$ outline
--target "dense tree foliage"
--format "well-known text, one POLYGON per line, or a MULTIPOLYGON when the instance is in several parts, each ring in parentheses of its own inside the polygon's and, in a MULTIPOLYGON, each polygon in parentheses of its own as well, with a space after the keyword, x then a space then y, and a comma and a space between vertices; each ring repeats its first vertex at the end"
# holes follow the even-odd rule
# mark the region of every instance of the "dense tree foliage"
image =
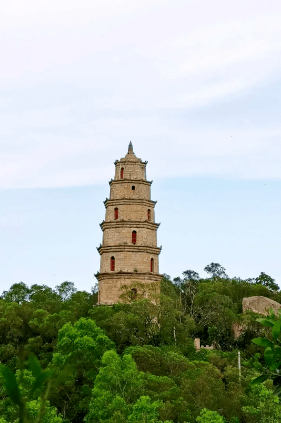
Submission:
POLYGON ((53 289, 44 285, 28 286, 22 282, 12 285, 0 299, 0 423, 50 423, 154 423, 159 422, 198 423, 273 423, 281 421, 281 406, 278 396, 273 393, 280 384, 276 371, 280 366, 279 351, 280 319, 272 314, 267 320, 249 311, 242 314, 242 301, 244 297, 261 295, 281 302, 281 294, 275 280, 263 272, 257 277, 246 280, 228 277, 224 268, 216 262, 205 267, 208 278, 200 278, 199 273, 186 269, 181 276, 172 279, 166 274, 161 283, 161 293, 153 283, 148 290, 137 281, 122 290, 120 303, 110 306, 98 306, 96 289, 89 293, 77 290, 73 283, 67 281, 53 289), (202 345, 213 345, 216 349, 195 351, 194 338, 200 338, 202 345), (240 375, 238 369, 238 349, 244 364, 240 375), (235 339, 234 326, 243 328, 241 335, 235 339), (253 380, 266 381, 262 384, 249 383, 253 380))

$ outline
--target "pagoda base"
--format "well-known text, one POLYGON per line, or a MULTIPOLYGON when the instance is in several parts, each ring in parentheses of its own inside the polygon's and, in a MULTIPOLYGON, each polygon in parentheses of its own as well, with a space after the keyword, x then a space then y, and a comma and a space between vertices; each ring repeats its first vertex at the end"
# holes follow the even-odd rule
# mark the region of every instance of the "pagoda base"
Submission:
POLYGON ((125 285, 130 285, 135 282, 146 284, 155 283, 156 281, 159 285, 159 294, 160 292, 160 282, 163 277, 163 275, 150 272, 145 273, 133 272, 118 272, 114 273, 100 273, 96 276, 99 282, 98 299, 98 305, 112 305, 121 301, 119 297, 122 293, 121 287, 125 285))

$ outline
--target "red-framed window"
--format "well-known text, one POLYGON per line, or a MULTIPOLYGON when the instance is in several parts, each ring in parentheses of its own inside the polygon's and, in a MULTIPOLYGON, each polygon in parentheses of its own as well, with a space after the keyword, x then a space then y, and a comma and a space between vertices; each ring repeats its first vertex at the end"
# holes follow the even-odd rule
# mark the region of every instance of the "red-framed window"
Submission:
POLYGON ((117 220, 118 218, 118 208, 115 208, 114 211, 114 219, 117 220))
POLYGON ((115 258, 113 257, 111 257, 110 262, 110 269, 111 271, 115 271, 115 258))
POLYGON ((152 220, 151 219, 151 211, 149 208, 147 212, 148 221, 152 220))
POLYGON ((121 168, 120 176, 122 180, 124 177, 124 168, 121 168))
POLYGON ((135 244, 136 244, 137 240, 137 233, 138 232, 134 231, 132 233, 132 243, 135 244))
POLYGON ((153 272, 154 272, 154 260, 155 259, 151 258, 150 265, 150 271, 153 272))

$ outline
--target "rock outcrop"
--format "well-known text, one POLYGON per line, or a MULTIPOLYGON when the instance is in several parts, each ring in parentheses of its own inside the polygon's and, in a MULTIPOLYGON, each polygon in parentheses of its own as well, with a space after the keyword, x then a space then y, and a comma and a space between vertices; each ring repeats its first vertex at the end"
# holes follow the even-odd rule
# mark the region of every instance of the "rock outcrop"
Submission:
POLYGON ((281 308, 281 304, 273 300, 266 297, 260 296, 254 296, 252 297, 247 297, 243 299, 243 313, 247 310, 251 310, 256 313, 267 315, 270 308, 272 308, 275 313, 278 314, 278 310, 280 310, 281 308))

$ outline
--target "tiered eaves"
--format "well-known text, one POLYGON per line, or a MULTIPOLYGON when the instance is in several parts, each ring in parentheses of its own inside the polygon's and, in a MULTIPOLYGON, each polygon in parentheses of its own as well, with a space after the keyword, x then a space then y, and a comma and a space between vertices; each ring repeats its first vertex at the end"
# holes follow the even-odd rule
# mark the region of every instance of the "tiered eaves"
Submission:
POLYGON ((151 182, 146 180, 146 163, 136 157, 133 151, 133 147, 130 142, 127 155, 115 163, 115 178, 109 182, 110 186, 110 198, 105 200, 106 214, 105 219, 100 225, 103 232, 103 241, 98 250, 101 257, 100 272, 97 276, 99 283, 99 304, 111 305, 117 302, 121 293, 120 288, 124 285, 128 285, 135 281, 144 283, 159 282, 163 276, 159 274, 159 262, 158 257, 161 251, 157 246, 157 237, 156 232, 160 224, 154 223, 154 209, 156 202, 150 199, 151 182))

